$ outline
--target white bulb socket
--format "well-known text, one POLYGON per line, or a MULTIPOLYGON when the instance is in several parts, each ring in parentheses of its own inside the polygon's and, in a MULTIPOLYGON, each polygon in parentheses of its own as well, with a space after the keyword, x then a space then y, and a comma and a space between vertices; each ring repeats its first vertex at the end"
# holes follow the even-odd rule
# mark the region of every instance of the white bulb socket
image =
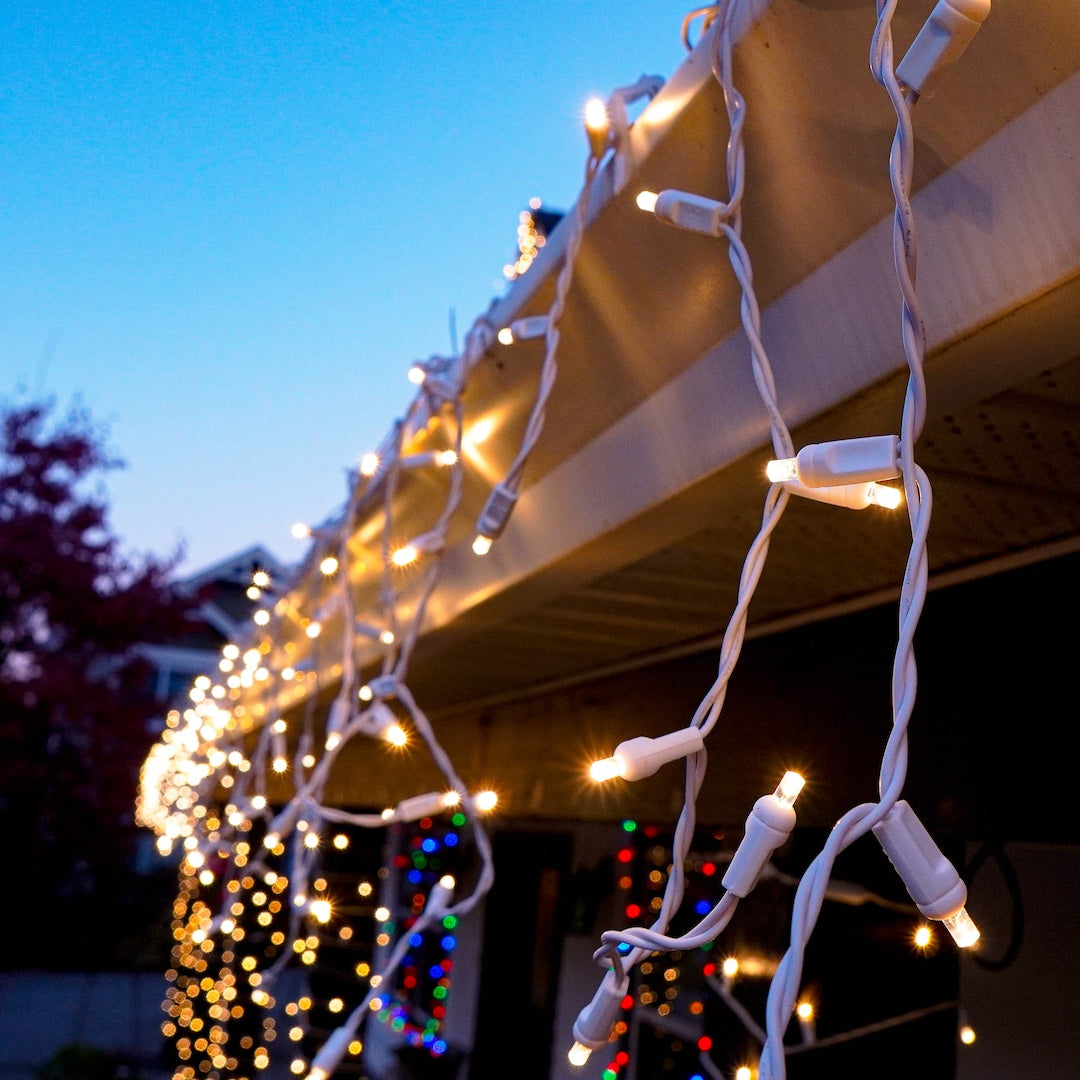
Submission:
POLYGON ((990 13, 991 0, 940 0, 894 71, 897 79, 923 97, 931 97, 936 91, 947 72, 966 50, 980 27, 990 13))
POLYGON ((872 830, 900 876, 919 911, 928 918, 941 921, 949 931, 959 947, 968 947, 978 941, 979 931, 965 909, 967 894, 966 886, 953 865, 944 855, 914 811, 905 800, 899 800, 872 830))
POLYGON ((700 728, 688 727, 654 738, 641 736, 619 743, 611 757, 594 763, 590 770, 592 778, 599 781, 617 776, 629 781, 638 780, 652 775, 664 764, 703 750, 704 744, 700 728))
POLYGON ((794 479, 803 485, 814 488, 862 484, 894 478, 900 475, 900 448, 898 436, 883 435, 810 444, 801 448, 795 458, 777 459, 769 462, 766 468, 767 479, 775 483, 794 479))
POLYGON ((746 820, 744 835, 722 879, 723 888, 740 898, 747 896, 757 883, 772 853, 788 839, 796 823, 796 815, 793 805, 804 784, 803 778, 797 773, 788 771, 774 792, 758 799, 746 820))
POLYGON ((613 969, 609 969, 592 999, 580 1012, 572 1028, 572 1034, 576 1045, 591 1050, 597 1049, 607 1044, 620 1014, 623 1001, 628 991, 629 977, 624 975, 620 980, 613 969))

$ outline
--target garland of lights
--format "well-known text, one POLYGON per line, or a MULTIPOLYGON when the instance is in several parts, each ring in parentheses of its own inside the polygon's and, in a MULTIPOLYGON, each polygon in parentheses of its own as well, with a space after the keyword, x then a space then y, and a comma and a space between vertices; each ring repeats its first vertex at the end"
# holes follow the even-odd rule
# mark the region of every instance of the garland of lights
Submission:
MULTIPOLYGON (((925 419, 924 338, 916 286, 915 224, 910 202, 913 143, 911 109, 962 52, 989 10, 989 0, 943 0, 901 63, 893 65, 891 26, 897 0, 878 0, 869 67, 895 109, 897 127, 890 159, 894 259, 901 296, 901 334, 909 375, 899 433, 795 448, 783 417, 762 333, 751 262, 742 237, 746 106, 731 77, 737 0, 728 0, 687 15, 682 34, 688 48, 690 22, 702 16, 727 114, 726 203, 675 190, 640 194, 637 204, 663 222, 721 238, 741 293, 740 314, 756 388, 769 420, 773 452, 761 526, 744 559, 735 606, 721 645, 717 676, 686 727, 657 738, 629 739, 593 768, 594 779, 638 779, 685 758, 684 803, 674 831, 664 889, 650 901, 653 923, 604 932, 594 958, 606 970, 599 988, 575 1021, 570 1061, 579 1066, 624 1030, 630 971, 662 953, 704 949, 704 985, 720 997, 761 1047, 760 1080, 784 1080, 788 1023, 797 1015, 805 1044, 813 1041, 813 1016, 797 998, 804 954, 823 902, 836 892, 829 875, 838 853, 871 830, 890 857, 920 912, 945 923, 961 947, 979 936, 966 913, 964 884, 901 796, 907 767, 907 726, 915 699, 914 634, 926 593, 931 491, 913 451, 925 419), (793 494, 852 508, 898 505, 900 477, 911 530, 892 677, 892 729, 881 759, 878 801, 848 810, 796 885, 789 948, 772 973, 764 1027, 730 993, 735 971, 707 956, 742 900, 763 877, 778 875, 770 859, 792 832, 802 777, 790 772, 750 810, 743 840, 726 861, 719 900, 694 899, 695 925, 676 935, 670 929, 686 898, 697 797, 706 773, 705 739, 717 724, 745 633, 748 608, 765 564, 771 537, 793 494)), ((306 989, 284 1005, 291 1043, 317 1043, 312 1054, 296 1053, 290 1068, 310 1080, 327 1080, 346 1057, 360 1055, 369 1017, 407 1043, 439 1056, 448 1050, 440 1032, 457 920, 482 901, 494 881, 493 852, 481 817, 493 805, 493 793, 470 794, 405 681, 462 494, 462 394, 469 374, 497 337, 484 317, 469 330, 462 355, 421 360, 409 371, 419 393, 380 450, 360 461, 341 514, 311 531, 312 551, 286 594, 260 573, 248 593, 260 601, 247 644, 227 643, 216 674, 195 679, 189 709, 168 714, 166 730, 142 766, 137 821, 156 832, 161 853, 183 848, 164 1031, 181 1061, 174 1080, 226 1074, 239 1080, 267 1066, 275 1034, 275 989, 286 970, 315 966, 333 916, 323 832, 336 825, 332 849, 347 849, 350 829, 414 836, 410 853, 391 856, 412 890, 401 918, 385 904, 371 910, 376 952, 353 969, 366 988, 351 1009, 336 995, 325 1010, 345 1016, 327 1036, 311 1022, 315 999, 306 989), (344 747, 360 736, 399 746, 416 735, 445 779, 446 790, 412 795, 380 813, 353 813, 326 803, 325 788, 344 747), (427 531, 395 547, 394 515, 400 488, 420 468, 447 477, 442 507, 427 531), (470 893, 455 899, 456 879, 438 872, 436 850, 460 849, 463 835, 480 867, 470 893), (340 629, 341 655, 335 666, 319 662, 319 637, 330 624, 340 629), (324 668, 337 687, 320 736, 314 715, 324 668), (378 573, 372 576, 355 543, 360 533, 379 545, 378 573), (275 810, 267 798, 270 777, 291 783, 291 796, 275 810), (437 934, 442 956, 421 971, 422 945, 437 934), (430 1010, 411 999, 423 979, 432 983, 430 1010), (296 594, 321 598, 310 617, 293 606, 296 594), (360 659, 378 657, 378 674, 362 683, 360 659), (433 823, 449 811, 453 827, 436 840, 433 823), (311 659, 294 663, 295 643, 305 638, 311 659), (291 708, 303 703, 294 731, 291 708)), ((482 554, 501 534, 517 500, 523 468, 540 435, 557 368, 559 330, 596 177, 607 159, 621 188, 626 179, 627 103, 656 93, 662 80, 646 76, 585 113, 590 155, 575 212, 563 222, 566 243, 550 310, 500 329, 498 341, 544 337, 545 354, 535 399, 519 451, 479 516, 474 550, 482 554)), ((375 904, 375 886, 364 878, 354 890, 364 904, 375 904)), ((353 925, 341 923, 337 941, 352 941, 353 925)), ((702 1066, 719 1077, 702 1039, 702 1066)))
MULTIPOLYGON (((782 1080, 785 1075, 785 1033, 796 1006, 803 955, 825 896, 830 872, 840 851, 873 830, 923 915, 943 921, 961 948, 974 944, 979 934, 965 909, 966 887, 901 795, 907 766, 907 726, 914 704, 916 680, 913 640, 927 585, 926 539, 930 521, 931 498, 928 478, 914 460, 914 447, 925 415, 924 340, 915 282, 915 225, 910 203, 913 140, 910 111, 922 84, 960 54, 952 40, 940 33, 941 16, 935 11, 930 32, 919 35, 903 65, 911 82, 902 85, 892 62, 891 24, 897 0, 880 0, 871 51, 871 72, 888 92, 898 120, 889 169, 896 207, 893 233, 894 259, 902 296, 902 341, 910 372, 900 434, 805 447, 795 454, 777 403, 770 366, 762 342, 749 258, 741 239, 744 103, 731 81, 733 0, 706 9, 707 29, 712 29, 713 70, 723 89, 730 127, 727 151, 728 202, 722 203, 681 192, 642 193, 638 204, 670 224, 726 238, 732 267, 742 290, 741 316, 750 345, 754 380, 769 417, 776 459, 771 463, 763 524, 744 561, 736 607, 722 641, 719 676, 686 728, 655 739, 641 737, 620 744, 612 757, 593 765, 594 779, 638 779, 683 756, 686 760, 686 796, 675 833, 671 868, 659 913, 652 925, 605 932, 594 958, 607 970, 598 990, 575 1021, 570 1063, 583 1066, 592 1052, 607 1043, 627 1000, 628 970, 652 953, 707 946, 726 928, 740 900, 758 883, 772 854, 787 839, 795 825, 794 803, 805 781, 788 772, 774 793, 758 800, 746 822, 746 833, 722 881, 725 893, 689 932, 673 937, 666 932, 683 899, 685 863, 694 827, 694 803, 705 774, 704 737, 717 721, 744 635, 746 611, 765 562, 770 537, 791 493, 854 508, 898 503, 878 482, 902 476, 912 538, 900 599, 900 627, 893 668, 893 726, 882 757, 879 802, 855 807, 842 817, 798 885, 792 918, 791 943, 770 984, 759 1077, 763 1080, 782 1080)), ((965 46, 988 11, 988 5, 971 5, 975 14, 958 28, 965 46)), ((800 1007, 800 1023, 809 1024, 808 1005, 800 1007)))
MULTIPOLYGON (((420 392, 379 451, 363 457, 341 514, 316 529, 293 529, 315 545, 290 590, 324 594, 312 616, 303 615, 263 572, 253 580, 248 596, 271 601, 254 612, 255 642, 245 649, 231 642, 224 648, 217 678, 199 675, 191 689, 191 708, 169 714, 166 730, 143 764, 136 818, 155 832, 163 855, 179 842, 184 852, 174 926, 175 948, 163 1032, 174 1041, 181 1063, 175 1080, 192 1080, 198 1073, 224 1069, 231 1076, 266 1067, 275 1033, 275 983, 297 960, 309 969, 318 962, 320 932, 334 915, 322 866, 322 830, 328 826, 386 830, 414 822, 430 830, 433 816, 452 810, 454 827, 467 826, 480 870, 470 893, 451 903, 455 880, 447 874, 415 894, 399 928, 388 908, 376 908, 378 964, 357 964, 356 977, 367 980, 368 991, 310 1059, 295 1055, 290 1068, 312 1080, 325 1080, 345 1057, 363 1052, 362 1027, 369 1016, 435 1056, 446 1052, 435 1007, 423 1026, 413 1023, 389 980, 405 964, 404 988, 416 978, 409 951, 441 925, 443 949, 452 949, 451 927, 486 896, 494 880, 491 847, 480 816, 494 806, 493 792, 470 795, 405 681, 408 663, 439 577, 446 536, 462 495, 461 396, 467 376, 495 338, 485 319, 479 319, 468 334, 462 356, 418 361, 409 372, 420 392), (343 749, 355 737, 368 736, 399 746, 410 738, 406 725, 419 737, 447 781, 447 790, 410 796, 382 813, 357 814, 324 804, 322 792, 343 749), (428 531, 401 546, 393 546, 395 497, 406 472, 434 466, 450 475, 443 510, 428 531), (362 574, 352 543, 359 525, 381 511, 380 574, 372 613, 357 621, 355 583, 362 574), (341 622, 342 659, 335 669, 339 688, 327 714, 322 747, 315 747, 314 710, 322 667, 315 652, 325 624, 341 622), (230 1044, 230 1025, 250 1027, 251 1007, 240 1002, 239 982, 246 979, 251 1006, 263 1010, 258 1038, 246 1033, 230 1044), (380 674, 359 686, 358 646, 381 648, 380 674), (291 757, 283 690, 305 701, 291 757), (246 706, 225 701, 262 686, 271 700, 258 722, 246 706), (425 433, 438 420, 451 445, 410 453, 410 442, 425 433), (292 781, 292 795, 274 813, 265 794, 269 775, 292 781), (305 665, 289 663, 290 643, 300 633, 311 642, 315 660, 305 665), (257 950, 242 948, 252 917, 268 943, 257 950), (427 561, 419 581, 398 585, 402 571, 422 559, 427 561), (218 789, 230 797, 220 816, 211 806, 218 789), (245 740, 257 726, 255 745, 246 753, 245 740), (210 888, 220 893, 217 905, 205 899, 210 888), (217 961, 217 978, 203 974, 217 961)), ((556 366, 557 323, 571 280, 590 186, 609 142, 604 122, 589 118, 590 152, 586 183, 551 311, 539 321, 547 342, 545 370, 519 460, 522 466, 538 437, 556 366)), ((284 1006, 292 1043, 311 1039, 314 998, 305 991, 284 1006)), ((444 956, 433 995, 445 998, 450 961, 444 956)), ((345 1011, 338 996, 326 1005, 331 1013, 345 1011)), ((516 493, 521 465, 506 478, 516 493)), ((347 848, 348 835, 338 832, 332 846, 347 848)), ((372 885, 361 880, 359 896, 371 897, 372 885)), ((449 832, 444 843, 457 848, 459 833, 449 832)))

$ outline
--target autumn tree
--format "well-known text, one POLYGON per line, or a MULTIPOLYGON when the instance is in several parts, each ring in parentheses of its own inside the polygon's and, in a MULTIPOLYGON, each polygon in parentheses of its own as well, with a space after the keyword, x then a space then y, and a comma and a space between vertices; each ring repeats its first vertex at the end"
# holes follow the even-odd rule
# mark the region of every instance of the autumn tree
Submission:
POLYGON ((179 553, 165 559, 126 553, 110 527, 104 477, 122 464, 105 449, 105 432, 77 407, 58 417, 54 401, 0 407, 0 834, 4 839, 4 869, 0 906, 5 930, 4 962, 48 962, 49 942, 73 967, 94 957, 72 955, 71 949, 107 954, 133 897, 132 852, 137 831, 133 815, 139 768, 155 735, 148 726, 154 711, 148 665, 139 657, 138 644, 168 639, 182 630, 192 602, 169 584, 179 553), (19 935, 20 925, 49 932, 19 935))

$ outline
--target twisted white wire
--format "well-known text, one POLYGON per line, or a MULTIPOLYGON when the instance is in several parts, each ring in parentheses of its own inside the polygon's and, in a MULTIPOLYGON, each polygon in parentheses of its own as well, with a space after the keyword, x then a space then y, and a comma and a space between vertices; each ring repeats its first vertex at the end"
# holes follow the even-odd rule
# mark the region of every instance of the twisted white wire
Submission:
POLYGON ((900 432, 901 466, 912 538, 901 589, 898 638, 892 669, 892 726, 880 764, 878 801, 853 807, 833 826, 825 845, 804 874, 796 893, 792 918, 790 946, 773 977, 767 1003, 767 1039, 759 1065, 759 1080, 783 1080, 786 1074, 783 1037, 796 1003, 805 949, 821 907, 832 866, 840 853, 885 817, 902 794, 908 764, 908 724, 915 704, 917 677, 913 640, 925 599, 928 577, 927 540, 932 508, 931 487, 925 472, 914 461, 914 446, 925 420, 926 402, 924 371, 925 335, 916 286, 916 228, 910 199, 914 142, 910 109, 916 96, 900 86, 894 71, 891 26, 897 0, 878 0, 878 17, 871 43, 870 67, 875 78, 886 89, 898 123, 889 158, 890 181, 894 197, 893 236, 894 267, 901 292, 901 338, 909 372, 900 432))
POLYGON ((542 364, 537 394, 517 453, 506 474, 503 484, 515 493, 519 490, 521 476, 528 459, 540 437, 545 421, 547 403, 555 383, 558 369, 557 356, 560 337, 559 321, 564 309, 582 240, 593 184, 599 170, 600 159, 591 152, 587 161, 584 180, 573 214, 566 222, 568 230, 561 267, 556 279, 554 297, 548 312, 545 330, 545 354, 542 364))

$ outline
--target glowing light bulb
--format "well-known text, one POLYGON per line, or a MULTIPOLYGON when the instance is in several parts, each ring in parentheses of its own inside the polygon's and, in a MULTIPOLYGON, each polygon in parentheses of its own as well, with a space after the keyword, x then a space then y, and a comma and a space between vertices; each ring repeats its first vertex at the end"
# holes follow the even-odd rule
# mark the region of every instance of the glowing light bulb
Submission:
POLYGON ((963 1025, 959 1031, 959 1037, 961 1042, 965 1045, 972 1045, 976 1040, 976 1034, 973 1028, 969 1025, 963 1025))
POLYGON ((603 100, 595 97, 586 102, 584 117, 585 126, 592 155, 598 158, 602 157, 607 148, 610 131, 610 125, 607 108, 603 100))
POLYGON ((493 545, 493 539, 489 537, 481 535, 477 535, 472 544, 472 549, 474 553, 480 556, 486 555, 490 550, 493 545))
POLYGON ((252 585, 257 588, 262 589, 268 588, 271 582, 270 576, 265 570, 256 570, 252 576, 252 585))
POLYGON ((592 779, 597 782, 603 782, 607 780, 615 778, 621 774, 621 769, 619 761, 613 757, 598 760, 592 763, 589 770, 589 774, 592 779))
POLYGON ((324 558, 320 563, 319 570, 326 576, 330 576, 335 573, 339 566, 338 559, 332 555, 324 558))
POLYGON ((866 497, 869 502, 884 509, 895 509, 900 506, 902 499, 902 493, 900 489, 886 485, 871 482, 866 489, 866 497))
POLYGON ((402 547, 394 551, 391 556, 391 562, 398 567, 405 567, 411 564, 417 560, 419 553, 415 545, 411 544, 407 544, 402 547))
POLYGON ((306 626, 305 631, 306 636, 312 639, 316 638, 320 635, 322 627, 318 621, 312 621, 306 626))
POLYGON ((361 457, 359 469, 362 475, 366 477, 370 477, 377 473, 380 462, 380 458, 378 454, 374 452, 367 452, 361 457))
POLYGON ((798 478, 795 457, 785 459, 774 459, 769 461, 766 466, 766 477, 772 483, 777 483, 798 478))
POLYGON ((576 1067, 584 1066, 588 1061, 591 1055, 591 1049, 580 1043, 575 1042, 568 1052, 568 1060, 570 1064, 576 1067))
POLYGON ((435 458, 436 464, 443 467, 447 467, 452 466, 458 462, 458 455, 455 450, 447 449, 436 453, 435 458))
POLYGON ((734 1076, 734 1080, 752 1080, 752 1071, 749 1066, 744 1065, 737 1068, 734 1076))
POLYGON ((421 385, 425 381, 426 375, 424 368, 417 364, 413 364, 408 371, 408 380, 415 385, 421 385))
POLYGON ((915 931, 913 938, 915 945, 920 948, 926 948, 932 943, 932 932, 929 926, 924 924, 919 926, 915 931))
POLYGON ((385 731, 383 736, 385 741, 396 747, 402 747, 406 745, 408 741, 408 734, 402 726, 398 724, 391 724, 385 731))
POLYGON ((647 212, 654 212, 657 204, 658 198, 657 193, 643 189, 636 198, 636 203, 639 208, 647 212))
POLYGON ((311 529, 306 523, 298 522, 293 524, 290 531, 294 539, 305 539, 311 537, 311 529))
POLYGON ((597 782, 617 777, 632 781, 651 776, 664 764, 704 749, 703 739, 699 728, 689 726, 664 735, 653 738, 642 736, 619 743, 611 757, 594 762, 589 769, 590 777, 597 782))
POLYGON ((309 912, 319 923, 324 924, 329 922, 332 914, 332 908, 329 900, 325 899, 317 899, 312 901, 309 907, 309 912))
POLYGON ((288 768, 288 763, 285 757, 281 756, 278 756, 273 759, 272 768, 275 773, 281 774, 286 772, 288 768))
POLYGON ((510 327, 505 327, 500 329, 497 336, 498 340, 501 344, 508 345, 512 344, 514 340, 514 336, 510 327))
POLYGON ((961 948, 970 948, 980 939, 980 931, 964 907, 951 916, 945 918, 941 921, 953 938, 957 946, 961 948))
POLYGON ((798 772, 788 771, 783 776, 775 792, 776 798, 789 805, 793 804, 805 785, 805 780, 798 772))
POLYGON ((477 810, 481 812, 488 812, 496 807, 498 800, 498 794, 490 789, 479 793, 473 797, 473 803, 477 810))

